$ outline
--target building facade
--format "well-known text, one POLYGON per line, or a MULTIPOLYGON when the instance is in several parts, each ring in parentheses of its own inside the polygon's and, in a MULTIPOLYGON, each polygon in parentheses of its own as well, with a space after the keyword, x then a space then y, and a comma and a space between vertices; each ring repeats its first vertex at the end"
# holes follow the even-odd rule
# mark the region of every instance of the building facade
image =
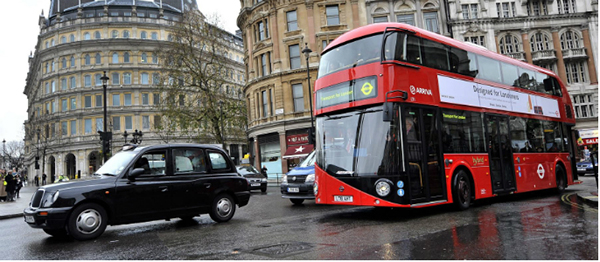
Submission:
POLYGON ((449 33, 446 16, 447 12, 446 1, 430 0, 422 0, 418 1, 410 0, 365 0, 367 20, 369 24, 373 23, 390 22, 406 23, 426 30, 444 35, 449 36, 449 33))
POLYGON ((329 42, 347 31, 366 24, 365 0, 324 0, 306 1, 294 0, 290 1, 272 0, 241 0, 241 9, 237 23, 242 32, 245 50, 244 61, 246 65, 247 83, 244 89, 245 96, 248 107, 248 132, 252 162, 255 166, 268 168, 268 174, 278 174, 285 173, 299 162, 298 157, 304 156, 312 151, 313 145, 309 144, 308 137, 311 124, 311 95, 317 75, 319 55, 329 42), (302 52, 307 46, 311 51, 308 58, 310 80, 307 79, 307 58, 302 52))
POLYGON ((488 49, 514 58, 552 70, 559 76, 567 88, 573 102, 577 123, 575 128, 588 137, 595 132, 596 139, 587 140, 592 142, 588 145, 581 145, 597 149, 598 119, 598 82, 597 75, 598 41, 598 6, 596 0, 577 1, 573 0, 519 0, 493 1, 471 0, 448 0, 449 18, 448 22, 453 38, 481 45, 488 49))
MULTIPOLYGON (((157 88, 160 84, 161 62, 157 51, 160 45, 168 44, 172 39, 170 32, 176 23, 180 21, 184 12, 197 9, 196 0, 52 0, 48 16, 40 15, 39 20, 40 31, 35 51, 29 58, 29 68, 24 93, 28 98, 28 118, 25 124, 25 165, 31 177, 46 173, 49 180, 52 176, 65 175, 71 178, 88 176, 100 167, 102 158, 99 130, 112 132, 111 152, 116 152, 133 137, 132 132, 143 131, 143 146, 165 142, 155 131, 155 125, 160 123, 161 116, 155 105, 161 102, 161 95, 157 88), (109 77, 106 97, 108 114, 107 118, 108 130, 104 130, 103 105, 103 75, 109 77)), ((224 42, 238 76, 244 71, 242 60, 243 49, 241 37, 229 33, 224 42)), ((229 152, 236 153, 235 158, 240 159, 243 153, 242 144, 229 142, 229 152)), ((231 86, 240 93, 245 81, 239 77, 231 77, 231 86)), ((168 142, 191 142, 177 138, 168 142)))

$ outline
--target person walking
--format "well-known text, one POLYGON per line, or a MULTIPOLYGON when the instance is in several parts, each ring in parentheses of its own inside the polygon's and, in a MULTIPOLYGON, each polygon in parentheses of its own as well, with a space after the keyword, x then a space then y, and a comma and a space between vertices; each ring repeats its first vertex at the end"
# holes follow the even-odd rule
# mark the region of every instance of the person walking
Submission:
POLYGON ((36 174, 34 178, 35 182, 35 186, 37 187, 41 186, 39 184, 39 175, 36 174))
POLYGON ((45 173, 43 173, 42 178, 42 185, 46 185, 46 179, 47 177, 45 173))
POLYGON ((24 184, 24 180, 22 174, 18 173, 16 173, 17 175, 15 176, 17 180, 15 190, 15 194, 16 198, 20 198, 20 190, 23 186, 24 184))
POLYGON ((3 201, 7 201, 7 193, 6 189, 7 183, 5 180, 5 175, 6 177, 5 171, 2 169, 0 169, 0 200, 3 201))
POLYGON ((10 202, 14 201, 14 195, 16 187, 16 180, 13 175, 9 172, 6 175, 5 180, 6 182, 7 202, 10 202))

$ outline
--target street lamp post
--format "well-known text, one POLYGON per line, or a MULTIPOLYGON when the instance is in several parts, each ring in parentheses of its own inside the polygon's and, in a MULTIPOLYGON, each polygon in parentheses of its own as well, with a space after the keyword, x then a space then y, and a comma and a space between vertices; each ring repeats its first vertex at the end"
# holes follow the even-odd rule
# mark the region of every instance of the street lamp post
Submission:
POLYGON ((3 139, 3 159, 2 159, 3 161, 2 166, 4 170, 6 167, 5 161, 6 161, 5 155, 6 155, 5 143, 6 143, 5 139, 3 139))
MULTIPOLYGON (((106 74, 105 70, 104 73, 102 77, 100 78, 102 82, 103 86, 103 132, 106 133, 107 131, 107 83, 109 79, 106 74)), ((103 134, 102 140, 103 162, 106 162, 108 146, 108 136, 103 134)))
POLYGON ((309 142, 313 144, 314 146, 314 126, 313 111, 312 98, 313 94, 311 90, 310 78, 309 63, 309 57, 312 50, 308 48, 307 43, 305 43, 305 47, 302 51, 305 55, 306 59, 307 79, 308 84, 309 96, 309 100, 311 123, 311 128, 309 134, 309 142))
POLYGON ((221 129, 222 143, 222 147, 224 151, 225 149, 225 137, 224 133, 223 118, 223 101, 219 101, 220 111, 220 118, 221 126, 220 131, 221 129))

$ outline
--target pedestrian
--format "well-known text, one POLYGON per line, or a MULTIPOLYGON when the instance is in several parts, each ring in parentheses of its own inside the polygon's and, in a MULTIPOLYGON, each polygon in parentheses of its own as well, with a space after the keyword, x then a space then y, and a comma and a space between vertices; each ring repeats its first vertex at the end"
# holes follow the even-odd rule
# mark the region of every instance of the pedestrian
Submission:
POLYGON ((261 170, 261 174, 265 176, 266 177, 268 177, 267 172, 268 169, 267 169, 265 165, 264 164, 261 170))
POLYGON ((2 169, 0 169, 0 201, 7 201, 7 193, 6 189, 7 183, 5 180, 5 171, 2 169))
POLYGON ((14 201, 14 195, 16 187, 16 180, 13 175, 9 172, 8 171, 5 178, 6 184, 7 200, 5 201, 9 202, 14 201))
POLYGON ((47 177, 45 173, 43 173, 42 178, 42 185, 46 185, 46 179, 47 177))
POLYGON ((38 187, 39 187, 39 175, 36 174, 34 178, 35 182, 35 186, 38 187))
POLYGON ((17 175, 15 176, 17 179, 15 191, 15 194, 16 198, 20 198, 20 190, 23 186, 24 182, 22 175, 18 173, 16 173, 17 175))

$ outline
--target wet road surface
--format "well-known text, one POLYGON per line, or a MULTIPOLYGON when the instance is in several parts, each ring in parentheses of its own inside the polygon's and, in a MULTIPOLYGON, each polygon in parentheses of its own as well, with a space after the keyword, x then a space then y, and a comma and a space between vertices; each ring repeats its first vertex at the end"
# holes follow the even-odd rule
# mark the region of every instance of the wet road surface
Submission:
POLYGON ((450 206, 405 210, 315 205, 313 201, 306 201, 302 206, 293 206, 289 200, 282 199, 277 189, 270 186, 268 193, 253 193, 249 205, 237 210, 232 220, 226 223, 214 223, 207 214, 197 218, 192 222, 184 222, 178 219, 109 227, 99 239, 85 242, 52 238, 39 229, 32 229, 20 218, 0 220, 0 241, 4 247, 3 259, 58 259, 63 260, 86 259, 92 260, 137 259, 172 260, 178 259, 279 260, 315 259, 319 260, 342 259, 532 259, 540 260, 557 259, 598 259, 598 208, 579 201, 575 194, 579 190, 589 190, 594 178, 584 177, 584 185, 570 186, 562 196, 549 191, 517 195, 478 202, 467 211, 456 211, 450 206))

